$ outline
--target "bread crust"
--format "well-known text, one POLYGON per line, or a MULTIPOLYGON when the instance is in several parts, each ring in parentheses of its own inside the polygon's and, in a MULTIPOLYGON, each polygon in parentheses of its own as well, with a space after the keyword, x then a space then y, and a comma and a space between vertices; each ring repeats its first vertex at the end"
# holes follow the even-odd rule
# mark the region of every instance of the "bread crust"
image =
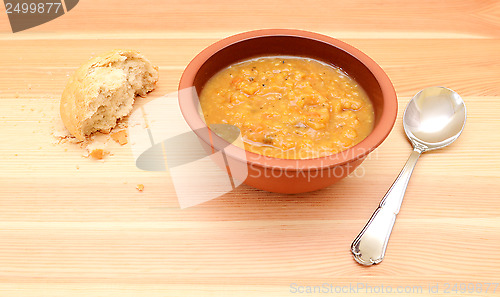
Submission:
MULTIPOLYGON (((154 66, 141 54, 134 50, 124 50, 118 49, 100 55, 93 58, 80 66, 73 74, 70 78, 62 94, 60 105, 60 113, 62 121, 71 134, 80 140, 84 140, 88 136, 84 128, 85 122, 96 112, 94 104, 103 88, 108 87, 110 82, 105 82, 96 79, 96 76, 91 74, 98 68, 112 67, 116 63, 131 59, 144 62, 154 82, 152 86, 147 86, 138 92, 139 95, 143 95, 154 89, 158 78, 158 68, 154 66), (103 84, 108 83, 107 87, 103 84)), ((113 81, 112 84, 118 84, 120 81, 113 81)))

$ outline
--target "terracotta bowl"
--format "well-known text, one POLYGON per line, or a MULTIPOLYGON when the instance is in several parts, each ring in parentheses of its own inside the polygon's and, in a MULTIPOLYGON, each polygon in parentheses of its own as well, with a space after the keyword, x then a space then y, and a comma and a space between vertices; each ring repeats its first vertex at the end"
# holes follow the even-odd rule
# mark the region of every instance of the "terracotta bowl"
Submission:
POLYGON ((195 130, 205 124, 198 110, 198 99, 195 93, 200 93, 208 80, 219 71, 233 63, 258 56, 281 55, 290 55, 314 58, 340 67, 358 82, 366 92, 374 106, 375 118, 374 128, 370 135, 357 145, 337 154, 320 158, 296 160, 273 158, 246 151, 239 147, 232 145, 225 147, 228 143, 214 134, 209 137, 197 133, 204 145, 216 150, 223 147, 228 161, 245 166, 249 171, 243 183, 267 191, 282 193, 298 193, 312 191, 326 187, 349 175, 365 159, 367 155, 383 142, 393 127, 397 114, 397 98, 391 81, 381 68, 369 57, 357 49, 336 39, 320 34, 298 30, 278 29, 267 29, 242 33, 221 40, 206 48, 193 59, 186 68, 180 80, 179 91, 193 87, 197 92, 185 92, 178 97, 181 111, 189 126, 195 130))

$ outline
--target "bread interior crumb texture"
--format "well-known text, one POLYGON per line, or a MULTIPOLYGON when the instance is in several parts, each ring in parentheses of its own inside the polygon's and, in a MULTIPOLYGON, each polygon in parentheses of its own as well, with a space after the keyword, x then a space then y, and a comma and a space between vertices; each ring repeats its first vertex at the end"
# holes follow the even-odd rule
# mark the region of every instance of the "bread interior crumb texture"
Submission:
POLYGON ((87 136, 97 131, 107 133, 116 126, 117 120, 126 116, 131 112, 135 96, 143 96, 155 88, 158 77, 158 70, 146 58, 136 51, 128 50, 116 50, 93 59, 80 67, 70 79, 63 93, 61 100, 61 117, 66 127, 76 138, 83 140, 87 136))
POLYGON ((114 62, 110 67, 103 67, 91 68, 88 74, 88 78, 97 81, 91 86, 96 86, 99 90, 92 90, 97 94, 96 100, 89 102, 87 118, 82 125, 83 132, 86 136, 97 131, 109 132, 116 124, 117 120, 127 115, 131 112, 134 99, 136 95, 144 96, 149 91, 153 89, 156 81, 152 75, 153 69, 147 69, 149 65, 140 60, 136 60, 125 57, 123 61, 114 62))

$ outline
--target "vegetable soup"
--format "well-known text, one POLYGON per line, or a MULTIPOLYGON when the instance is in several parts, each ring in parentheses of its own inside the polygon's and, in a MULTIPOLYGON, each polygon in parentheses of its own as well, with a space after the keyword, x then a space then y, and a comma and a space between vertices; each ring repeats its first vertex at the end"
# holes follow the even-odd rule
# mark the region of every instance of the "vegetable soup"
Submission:
POLYGON ((369 98, 358 83, 339 68, 313 59, 293 56, 271 56, 251 59, 231 65, 218 73, 207 82, 200 95, 201 108, 207 125, 216 124, 230 124, 240 128, 245 150, 271 157, 289 159, 304 159, 321 157, 337 153, 355 145, 368 136, 373 129, 374 115, 373 107, 369 98))

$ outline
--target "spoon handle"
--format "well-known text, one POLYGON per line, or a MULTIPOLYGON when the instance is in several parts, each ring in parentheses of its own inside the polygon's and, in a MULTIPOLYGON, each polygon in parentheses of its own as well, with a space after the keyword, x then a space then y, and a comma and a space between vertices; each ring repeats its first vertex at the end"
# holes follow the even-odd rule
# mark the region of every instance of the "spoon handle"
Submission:
POLYGON ((402 170, 394 182, 365 226, 353 242, 351 246, 351 251, 354 255, 354 259, 359 263, 367 266, 380 263, 383 260, 388 241, 396 219, 396 216, 399 212, 407 186, 414 168, 417 162, 419 157, 423 151, 419 147, 414 149, 402 170))

